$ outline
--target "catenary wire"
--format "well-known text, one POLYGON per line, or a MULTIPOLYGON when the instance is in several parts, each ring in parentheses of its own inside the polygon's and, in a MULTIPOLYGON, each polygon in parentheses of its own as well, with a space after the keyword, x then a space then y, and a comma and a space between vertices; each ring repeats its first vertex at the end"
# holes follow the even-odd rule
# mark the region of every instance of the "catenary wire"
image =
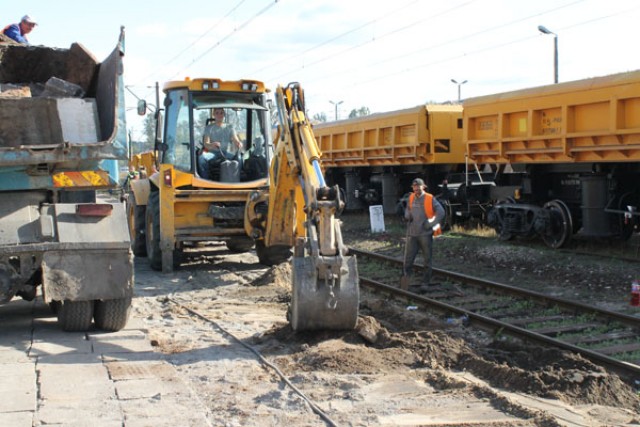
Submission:
POLYGON ((273 0, 273 1, 234 29, 229 33, 224 36, 201 54, 184 67, 179 71, 169 78, 169 80, 174 78, 181 73, 186 69, 203 58, 213 50, 219 46, 224 42, 242 30, 258 17, 262 15, 278 3, 279 0, 273 0))
POLYGON ((160 67, 155 69, 154 71, 140 81, 146 81, 150 79, 154 76, 158 74, 163 68, 171 64, 181 56, 189 50, 218 26, 223 21, 227 18, 241 6, 247 0, 241 0, 221 18, 214 24, 211 26, 196 39, 170 59, 160 67))
POLYGON ((390 17, 417 2, 419 0, 414 0, 381 16, 366 22, 354 28, 352 28, 346 31, 300 52, 297 52, 286 58, 275 61, 268 65, 253 71, 251 75, 256 75, 260 72, 281 64, 287 61, 308 53, 342 38, 369 26, 383 19, 390 17))
MULTIPOLYGON (((524 17, 502 24, 488 28, 469 34, 442 42, 437 44, 385 59, 367 65, 365 68, 374 68, 378 65, 418 54, 430 50, 473 38, 481 34, 490 32, 556 11, 566 7, 573 6, 586 0, 578 0, 573 2, 548 10, 524 17)), ((300 67, 294 71, 298 71, 304 68, 324 62, 349 52, 380 40, 388 36, 412 27, 419 22, 425 21, 423 20, 390 31, 371 40, 368 40, 358 45, 347 48, 342 51, 330 54, 313 62, 300 67)), ((320 78, 315 81, 321 80, 343 74, 350 75, 356 70, 360 70, 361 66, 347 70, 340 70, 339 72, 331 74, 325 74, 320 78)), ((279 80, 293 71, 289 70, 287 73, 273 78, 272 80, 279 80)), ((452 8, 442 13, 428 18, 433 18, 452 11, 457 8, 452 8)), ((466 6, 472 2, 468 2, 460 6, 466 6)), ((435 62, 442 63, 442 59, 435 62)), ((453 59, 448 57, 447 61, 453 59)))
MULTIPOLYGON (((538 36, 536 35, 529 36, 507 42, 488 46, 469 52, 465 52, 461 54, 422 64, 389 73, 366 80, 361 80, 355 83, 349 85, 350 88, 397 75, 411 71, 444 63, 465 57, 475 55, 506 46, 519 43, 520 43, 538 36)), ((630 12, 631 11, 639 9, 640 7, 636 7, 631 9, 595 18, 585 21, 559 28, 557 31, 563 31, 612 17, 630 12)), ((317 81, 328 77, 323 75, 323 76, 313 81, 317 81)))

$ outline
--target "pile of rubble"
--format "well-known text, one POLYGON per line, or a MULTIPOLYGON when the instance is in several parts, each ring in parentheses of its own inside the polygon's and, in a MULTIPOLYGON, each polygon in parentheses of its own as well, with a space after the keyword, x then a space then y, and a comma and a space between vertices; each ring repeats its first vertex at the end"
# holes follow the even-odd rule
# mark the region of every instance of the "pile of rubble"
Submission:
POLYGON ((25 46, 0 40, 0 147, 17 147, 33 145, 54 145, 62 143, 90 143, 99 141, 98 131, 97 108, 93 94, 99 63, 93 55, 80 44, 75 43, 68 49, 51 48, 42 46, 25 46))

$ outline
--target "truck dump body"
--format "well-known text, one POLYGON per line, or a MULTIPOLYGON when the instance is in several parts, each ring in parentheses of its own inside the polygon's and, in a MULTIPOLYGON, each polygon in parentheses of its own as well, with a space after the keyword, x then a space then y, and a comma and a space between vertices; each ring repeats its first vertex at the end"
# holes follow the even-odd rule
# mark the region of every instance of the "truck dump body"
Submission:
POLYGON ((110 56, 100 63, 81 44, 73 44, 70 49, 58 49, 36 46, 0 45, 0 160, 0 166, 23 166, 47 163, 50 168, 71 170, 78 169, 78 162, 94 162, 105 159, 117 159, 126 160, 128 156, 123 106, 117 105, 123 99, 116 92, 124 89, 116 83, 121 77, 123 51, 116 48, 110 56), (117 114, 122 109, 122 115, 117 114))
POLYGON ((122 64, 124 37, 122 32, 118 45, 106 60, 100 63, 81 45, 73 44, 69 50, 0 43, 0 303, 6 303, 17 295, 31 301, 40 287, 44 300, 57 308, 59 322, 64 330, 87 330, 94 319, 98 329, 119 330, 126 324, 133 291, 133 266, 125 208, 114 196, 99 200, 98 190, 117 188, 117 159, 128 159, 123 99, 122 64))
POLYGON ((640 71, 630 72, 536 88, 469 99, 464 101, 464 138, 471 158, 480 163, 571 163, 594 162, 636 162, 640 160, 640 71))

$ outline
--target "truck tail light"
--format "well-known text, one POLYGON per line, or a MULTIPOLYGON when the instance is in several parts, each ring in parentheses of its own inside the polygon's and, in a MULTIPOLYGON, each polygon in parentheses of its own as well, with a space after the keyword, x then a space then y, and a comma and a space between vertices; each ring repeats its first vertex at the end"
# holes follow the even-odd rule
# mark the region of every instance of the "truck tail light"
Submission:
POLYGON ((97 217, 105 217, 110 216, 113 210, 113 205, 105 203, 92 203, 88 204, 76 204, 76 214, 80 216, 97 217))
POLYGON ((172 177, 171 170, 165 170, 163 179, 164 183, 164 185, 168 187, 172 187, 172 177))

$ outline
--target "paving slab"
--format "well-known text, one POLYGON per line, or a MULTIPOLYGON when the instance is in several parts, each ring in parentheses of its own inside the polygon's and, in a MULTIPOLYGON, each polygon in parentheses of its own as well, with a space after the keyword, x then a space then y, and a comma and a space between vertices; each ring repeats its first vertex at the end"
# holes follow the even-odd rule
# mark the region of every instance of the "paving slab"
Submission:
POLYGON ((27 348, 22 349, 20 348, 5 348, 0 348, 0 364, 21 363, 31 363, 32 361, 29 357, 28 353, 29 349, 27 348))
POLYGON ((125 417, 125 425, 128 427, 145 427, 149 426, 160 427, 191 426, 189 427, 209 427, 211 426, 204 413, 194 409, 193 401, 192 397, 176 395, 166 395, 149 398, 128 400, 121 403, 123 412, 125 417))
POLYGON ((67 427, 123 427, 123 414, 121 410, 120 403, 117 399, 96 399, 89 399, 65 401, 50 401, 46 400, 42 401, 35 415, 34 425, 43 425, 58 424, 67 427))
POLYGON ((71 427, 92 426, 108 427, 169 426, 209 426, 204 409, 195 409, 193 403, 197 398, 179 377, 175 368, 164 360, 161 353, 154 352, 141 319, 132 318, 124 329, 117 332, 91 331, 70 333, 60 330, 56 318, 45 303, 39 300, 32 302, 18 301, 0 306, 0 426, 29 427, 42 425, 71 427))
MULTIPOLYGON (((23 378, 19 377, 6 377, 1 379, 0 390, 0 413, 4 413, 20 411, 35 411, 37 402, 37 390, 36 379, 35 374, 23 378)), ((11 425, 9 424, 0 424, 1 425, 11 425)))
POLYGON ((34 412, 30 411, 24 412, 10 412, 6 413, 0 412, 0 426, 23 427, 33 427, 33 422, 34 412))
POLYGON ((111 378, 116 381, 139 379, 149 379, 156 378, 169 379, 177 377, 177 373, 174 367, 162 361, 116 361, 105 363, 111 378))
POLYGON ((89 335, 89 339, 91 340, 94 352, 101 354, 128 353, 136 353, 153 352, 153 348, 150 344, 145 334, 140 331, 125 330, 116 333, 102 334, 93 334, 89 335))

